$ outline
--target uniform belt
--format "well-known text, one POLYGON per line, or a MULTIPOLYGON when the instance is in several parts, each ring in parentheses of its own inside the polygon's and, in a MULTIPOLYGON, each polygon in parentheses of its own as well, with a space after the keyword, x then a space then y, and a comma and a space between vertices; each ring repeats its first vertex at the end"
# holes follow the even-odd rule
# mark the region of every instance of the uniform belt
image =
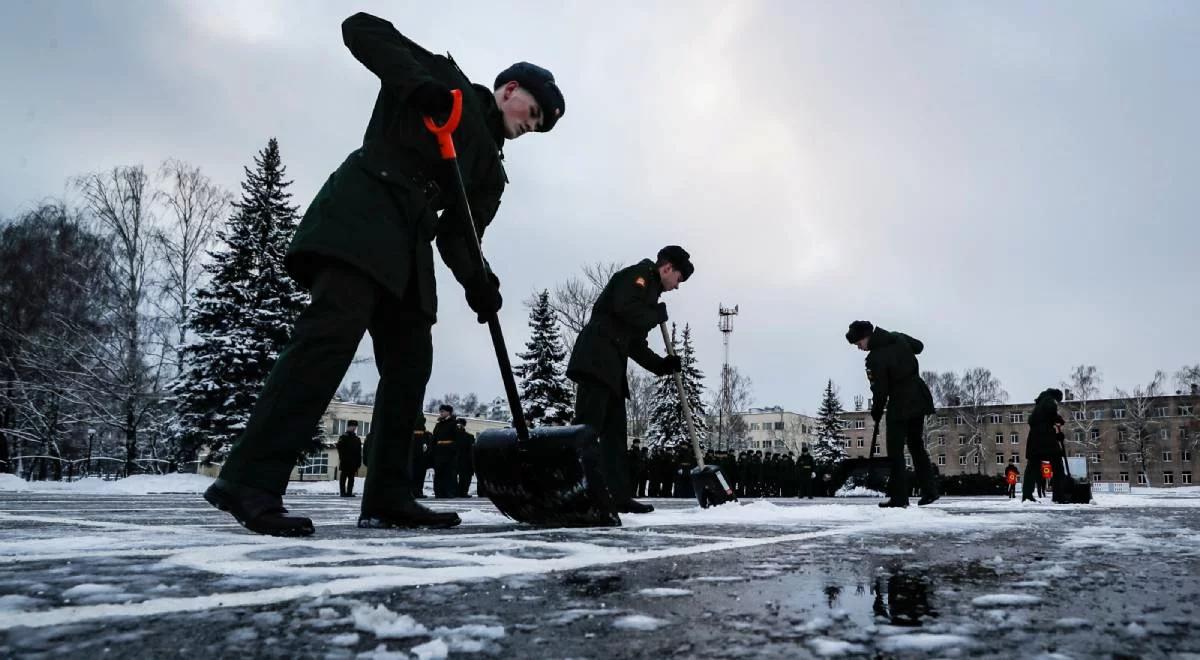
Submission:
POLYGON ((454 444, 454 440, 440 440, 442 441, 437 441, 437 443, 435 444, 442 445, 450 445, 454 444))

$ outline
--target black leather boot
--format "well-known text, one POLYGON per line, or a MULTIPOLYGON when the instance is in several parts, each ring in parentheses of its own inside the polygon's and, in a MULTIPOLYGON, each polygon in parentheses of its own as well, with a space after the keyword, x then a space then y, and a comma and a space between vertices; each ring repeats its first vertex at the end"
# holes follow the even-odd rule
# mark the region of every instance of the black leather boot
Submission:
POLYGON ((306 517, 286 515, 288 510, 282 506, 282 497, 268 491, 217 479, 204 493, 205 500, 215 507, 231 514, 244 527, 259 534, 288 537, 307 536, 312 535, 315 530, 311 520, 306 517))
POLYGON ((368 509, 365 503, 357 525, 361 528, 450 528, 460 524, 461 520, 457 513, 435 511, 417 502, 410 497, 404 498, 399 497, 384 504, 375 503, 368 509))
POLYGON ((643 503, 631 498, 617 505, 617 511, 621 513, 627 513, 642 514, 651 512, 655 510, 653 506, 648 504, 643 503))

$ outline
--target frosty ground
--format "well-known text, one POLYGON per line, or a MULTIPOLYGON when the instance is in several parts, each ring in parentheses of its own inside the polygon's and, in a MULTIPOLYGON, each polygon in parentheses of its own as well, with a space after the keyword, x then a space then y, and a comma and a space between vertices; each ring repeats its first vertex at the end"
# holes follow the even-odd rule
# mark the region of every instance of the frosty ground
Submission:
POLYGON ((483 655, 548 658, 913 656, 1180 657, 1200 653, 1200 492, 1194 490, 1099 496, 1095 505, 1024 505, 1002 498, 947 498, 926 509, 881 510, 872 498, 750 501, 703 511, 685 500, 653 500, 658 512, 625 516, 624 528, 595 530, 537 530, 510 522, 482 499, 436 502, 461 513, 464 523, 457 530, 417 532, 362 531, 354 525, 359 500, 336 497, 334 483, 296 485, 287 505, 314 518, 317 536, 296 541, 248 534, 197 496, 208 480, 193 476, 30 486, 6 474, 0 481, 0 657, 59 657, 65 654, 104 654, 110 657, 433 657, 483 655))

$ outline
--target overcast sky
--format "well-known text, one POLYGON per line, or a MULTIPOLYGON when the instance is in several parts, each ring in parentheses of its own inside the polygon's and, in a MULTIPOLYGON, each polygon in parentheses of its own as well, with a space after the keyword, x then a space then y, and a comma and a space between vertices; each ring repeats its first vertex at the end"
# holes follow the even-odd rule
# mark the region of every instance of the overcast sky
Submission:
MULTIPOLYGON (((863 318, 924 340, 923 369, 992 368, 1015 401, 1027 401, 1082 362, 1100 366, 1106 393, 1198 361, 1200 156, 1200 3, 1190 2, 494 2, 173 2, 5 0, 0 8, 0 216, 11 217, 45 197, 65 195, 67 177, 119 165, 186 159, 231 191, 268 137, 277 137, 301 207, 361 138, 379 83, 341 44, 340 21, 359 9, 379 15, 434 52, 450 51, 472 80, 489 84, 501 67, 526 59, 554 71, 568 108, 554 132, 523 137, 505 148, 510 185, 483 247, 502 280, 507 302, 501 316, 514 352, 527 338, 527 314, 519 301, 597 261, 635 262, 671 242, 690 250, 698 271, 680 290, 664 296, 674 320, 693 324, 702 369, 714 382, 722 359, 717 304, 740 305, 732 340, 732 361, 753 380, 755 403, 814 413, 826 378, 835 380, 846 404, 867 390, 861 354, 842 338, 849 321, 863 318)), ((456 283, 442 267, 434 374, 427 394, 474 391, 488 399, 502 391, 485 328, 474 323, 456 283)), ((369 363, 351 371, 370 390, 376 377, 369 363)))

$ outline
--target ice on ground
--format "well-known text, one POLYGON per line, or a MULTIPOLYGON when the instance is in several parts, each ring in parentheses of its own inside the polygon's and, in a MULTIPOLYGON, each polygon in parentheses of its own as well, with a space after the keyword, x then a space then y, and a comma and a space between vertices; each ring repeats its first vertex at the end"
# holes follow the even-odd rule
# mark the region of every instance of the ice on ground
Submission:
POLYGON ((336 646, 352 646, 357 645, 360 639, 360 635, 356 633, 347 633, 333 636, 329 640, 329 644, 336 646))
POLYGON ((357 660, 411 660, 411 656, 407 653, 390 651, 386 645, 381 644, 371 651, 360 653, 356 656, 357 660))
POLYGON ((591 618, 597 616, 609 616, 617 614, 617 610, 599 609, 569 609, 561 612, 546 621, 549 625, 567 625, 583 618, 591 618))
POLYGON ((956 646, 971 644, 971 638, 958 635, 948 634, 922 633, 907 633, 886 637, 880 641, 879 646, 882 650, 889 652, 908 651, 936 651, 956 646))
POLYGON ((226 636, 226 640, 231 643, 243 643, 257 640, 259 636, 257 631, 252 627, 242 627, 231 632, 226 636))
POLYGON ((626 615, 615 620, 613 625, 617 628, 622 630, 651 631, 655 630, 669 624, 668 621, 645 615, 636 614, 634 615, 626 615))
POLYGON ((512 525, 513 521, 497 511, 474 509, 467 510, 458 512, 463 525, 512 525))
POLYGON ((807 644, 814 654, 824 657, 831 657, 854 653, 863 653, 867 650, 864 646, 847 641, 828 638, 820 637, 808 640, 807 644))
POLYGON ((418 660, 441 660, 448 657, 449 653, 449 647, 443 639, 439 638, 435 638, 429 642, 411 648, 410 651, 417 656, 418 660))
POLYGON ((18 611, 32 609, 44 603, 45 601, 35 598, 16 594, 0 595, 0 612, 17 610, 18 611))
POLYGON ((651 588, 641 589, 637 594, 650 597, 671 597, 692 595, 692 590, 677 588, 665 588, 651 588))
POLYGON ((1013 583, 1011 586, 1018 588, 1046 588, 1050 586, 1050 582, 1043 580, 1027 580, 1013 583))
POLYGON ((383 605, 377 605, 373 608, 362 606, 354 608, 351 613, 356 629, 365 632, 373 633, 376 637, 386 639, 419 636, 428 634, 428 629, 410 616, 393 612, 383 605))
POLYGON ((870 549, 871 554, 887 556, 904 555, 914 554, 913 549, 906 549, 892 546, 894 547, 883 547, 870 549))
POLYGON ((975 607, 1001 607, 1020 606, 1036 604, 1041 602, 1041 598, 1026 594, 991 594, 973 598, 971 602, 975 607))
POLYGON ((747 579, 747 577, 733 576, 703 576, 701 577, 692 578, 691 581, 700 582, 732 582, 743 581, 747 579))
POLYGON ((812 619, 804 624, 796 627, 799 632, 812 633, 823 631, 827 629, 833 625, 833 622, 828 618, 821 616, 819 616, 812 619))
POLYGON ((76 599, 101 594, 109 594, 119 592, 119 588, 113 585, 92 583, 85 583, 69 588, 62 593, 63 597, 69 599, 76 599))
POLYGON ((1123 628, 1123 632, 1127 635, 1134 638, 1142 638, 1148 635, 1147 629, 1141 625, 1135 622, 1132 622, 1123 628))
POLYGON ((1071 617, 1073 618, 1063 618, 1056 620, 1054 625, 1059 628, 1068 629, 1073 629, 1090 627, 1092 624, 1088 619, 1071 617))

